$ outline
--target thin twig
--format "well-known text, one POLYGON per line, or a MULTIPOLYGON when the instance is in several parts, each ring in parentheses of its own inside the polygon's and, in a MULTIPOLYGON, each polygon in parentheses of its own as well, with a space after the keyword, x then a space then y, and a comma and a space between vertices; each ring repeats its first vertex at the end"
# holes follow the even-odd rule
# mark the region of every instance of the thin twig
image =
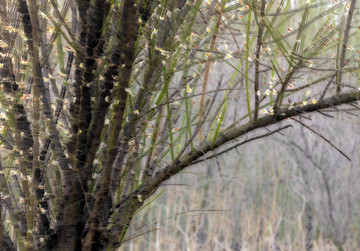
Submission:
POLYGON ((294 118, 292 119, 308 129, 309 130, 320 137, 324 140, 335 149, 347 159, 351 162, 351 159, 342 151, 333 144, 327 139, 323 136, 311 128, 300 121, 294 118))
POLYGON ((251 138, 234 145, 220 152, 210 156, 203 159, 200 159, 192 163, 192 165, 197 164, 206 160, 206 161, 210 159, 214 158, 232 150, 242 145, 252 141, 266 137, 278 132, 293 126, 289 125, 288 125, 280 128, 278 128, 278 129, 265 134, 251 138))

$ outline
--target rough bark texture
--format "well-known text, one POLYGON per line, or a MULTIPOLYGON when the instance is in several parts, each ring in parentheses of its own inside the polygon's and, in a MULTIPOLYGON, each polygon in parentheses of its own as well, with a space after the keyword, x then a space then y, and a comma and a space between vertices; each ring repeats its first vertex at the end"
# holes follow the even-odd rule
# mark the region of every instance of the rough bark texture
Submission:
MULTIPOLYGON (((216 140, 206 142, 186 153, 188 147, 204 124, 210 112, 205 103, 206 87, 201 93, 201 115, 200 122, 185 140, 185 146, 171 163, 155 173, 158 157, 169 144, 167 138, 172 132, 171 126, 180 118, 170 113, 180 112, 169 105, 172 101, 169 93, 164 94, 167 98, 160 102, 154 113, 157 118, 149 154, 139 180, 135 180, 136 164, 139 158, 140 139, 147 128, 148 109, 156 89, 164 88, 160 82, 170 83, 176 71, 171 64, 163 64, 175 46, 183 46, 174 42, 183 40, 176 35, 186 22, 195 22, 196 17, 183 21, 189 12, 200 7, 200 1, 175 0, 166 2, 168 13, 147 23, 157 7, 158 3, 151 0, 138 1, 134 0, 119 1, 119 5, 109 4, 114 1, 92 0, 77 0, 73 5, 73 31, 69 30, 60 10, 54 11, 59 17, 59 26, 66 25, 65 30, 58 26, 53 37, 66 30, 74 45, 74 51, 68 52, 68 59, 62 86, 59 94, 55 80, 50 81, 60 101, 56 103, 56 109, 52 109, 51 98, 44 77, 52 71, 45 71, 43 66, 51 68, 50 61, 42 63, 43 59, 49 56, 53 47, 45 48, 45 39, 40 41, 37 0, 30 0, 29 8, 26 0, 18 0, 18 7, 32 64, 31 84, 33 97, 32 121, 27 113, 26 107, 20 102, 14 102, 14 134, 2 140, 9 149, 17 148, 16 156, 21 160, 19 164, 22 176, 32 175, 33 181, 22 180, 19 189, 26 199, 24 212, 19 213, 9 206, 12 202, 8 197, 12 187, 5 186, 2 190, 4 198, 0 198, 0 217, 6 209, 7 215, 14 223, 14 228, 27 242, 22 246, 29 250, 101 250, 106 249, 113 250, 119 247, 136 212, 161 184, 187 167, 201 160, 209 152, 254 130, 266 127, 288 118, 360 100, 359 90, 320 100, 315 104, 285 108, 280 104, 290 81, 304 63, 301 58, 284 77, 283 84, 275 101, 275 114, 259 118, 257 114, 261 100, 255 95, 255 119, 241 126, 236 124, 218 136, 216 140), (53 205, 46 199, 44 185, 46 178, 44 168, 50 154, 59 162, 58 181, 62 194, 56 198, 58 207, 53 216, 48 210, 53 205), (130 100, 129 88, 132 81, 137 81, 133 68, 145 50, 148 65, 135 99, 130 100), (70 112, 70 133, 66 145, 57 127, 62 118, 63 99, 72 93, 73 97, 70 112), (93 163, 99 151, 101 143, 105 144, 103 161, 97 178, 93 178, 94 168, 93 163), (69 83, 73 90, 67 89, 66 84, 72 73, 72 61, 75 60, 74 83, 69 83), (159 27, 155 39, 148 40, 152 27, 159 20, 159 27), (119 18, 109 25, 109 16, 119 18), (46 134, 41 148, 41 133, 46 134), (95 74, 103 71, 103 80, 95 74), (41 54, 38 47, 40 43, 43 47, 41 54), (135 142, 133 146, 129 144, 131 140, 135 142), (105 122, 108 115, 109 125, 105 122)), ((12 60, 9 56, 1 56, 0 63, 4 64, 0 71, 4 92, 16 101, 20 98, 20 88, 15 79, 12 60)), ((261 21, 265 14, 265 0, 261 4, 255 66, 255 94, 260 88, 260 59, 263 35, 265 28, 261 21)), ((16 250, 15 244, 0 223, 0 250, 16 250)), ((216 25, 216 33, 212 37, 210 52, 215 53, 215 41, 223 20, 219 18, 216 25)), ((178 93, 186 86, 188 78, 184 76, 174 93, 178 93)), ((210 72, 210 59, 207 59, 204 87, 210 72)), ((0 183, 6 183, 6 176, 0 171, 0 183)), ((355 1, 352 1, 349 17, 349 26, 355 1)), ((312 236, 308 236, 307 248, 311 249, 312 236)), ((213 107, 220 84, 209 106, 213 107)), ((198 50, 188 48, 194 58, 198 50)), ((51 1, 53 7, 57 8, 55 1, 51 1)), ((307 225, 309 233, 313 226, 307 225)), ((1 54, 7 51, 0 47, 1 54)), ((1 10, 0 16, 7 16, 1 10)), ((66 1, 67 10, 70 3, 66 1)), ((345 59, 345 50, 342 54, 345 59)))
POLYGON ((124 111, 126 106, 126 99, 127 93, 124 89, 128 88, 134 59, 135 49, 135 44, 137 40, 139 28, 137 24, 138 17, 137 12, 137 8, 135 8, 135 1, 129 0, 124 3, 122 14, 120 33, 118 37, 119 42, 122 47, 118 49, 118 54, 113 54, 112 60, 117 61, 119 57, 125 66, 120 70, 119 79, 119 87, 117 88, 115 96, 119 103, 114 108, 114 117, 109 129, 109 139, 107 145, 107 149, 103 169, 100 175, 98 186, 98 192, 96 195, 93 209, 87 223, 89 228, 85 238, 82 250, 96 250, 108 241, 106 240, 100 240, 105 237, 99 231, 99 219, 104 205, 110 189, 110 183, 113 163, 116 157, 118 149, 118 140, 122 124, 124 111))

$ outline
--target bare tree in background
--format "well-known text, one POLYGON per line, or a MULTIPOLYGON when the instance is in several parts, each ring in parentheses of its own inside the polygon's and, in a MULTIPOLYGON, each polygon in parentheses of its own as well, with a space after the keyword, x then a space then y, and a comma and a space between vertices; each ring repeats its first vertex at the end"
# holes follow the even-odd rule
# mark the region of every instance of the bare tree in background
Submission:
MULTIPOLYGON (((213 150, 257 129, 261 129, 289 118, 345 104, 352 104, 359 100, 359 61, 351 44, 358 36, 358 29, 352 29, 356 1, 307 1, 294 8, 291 1, 204 1, 200 0, 176 1, 130 0, 122 1, 86 0, 70 1, 2 0, 1 23, 1 45, 0 74, 2 87, 1 96, 2 156, 1 175, 1 247, 5 250, 114 250, 121 245, 132 218, 162 183, 192 164, 201 162, 234 148, 238 143, 214 155, 213 150)), ((283 127, 260 137, 280 131, 283 127)), ((239 143, 244 144, 254 139, 239 143)))
MULTIPOLYGON (((306 206, 304 214, 308 239, 307 250, 311 250, 312 244, 316 236, 315 225, 312 219, 316 218, 319 223, 320 229, 324 235, 331 239, 338 250, 344 250, 344 245, 353 228, 353 223, 359 218, 358 202, 360 197, 357 180, 359 176, 358 160, 353 158, 351 162, 339 153, 336 154, 336 149, 328 150, 332 147, 324 140, 316 138, 320 137, 303 127, 303 137, 296 142, 290 140, 287 146, 289 146, 297 163, 293 172, 297 174, 292 181, 294 190, 305 198, 306 202, 306 206)), ((351 141, 351 134, 354 130, 354 123, 342 124, 333 124, 320 126, 312 123, 311 127, 322 135, 326 133, 328 139, 334 143, 339 140, 338 136, 344 129, 348 132, 343 134, 344 143, 341 150, 356 156, 357 145, 356 141, 351 141)), ((346 116, 354 116, 351 113, 346 116)))

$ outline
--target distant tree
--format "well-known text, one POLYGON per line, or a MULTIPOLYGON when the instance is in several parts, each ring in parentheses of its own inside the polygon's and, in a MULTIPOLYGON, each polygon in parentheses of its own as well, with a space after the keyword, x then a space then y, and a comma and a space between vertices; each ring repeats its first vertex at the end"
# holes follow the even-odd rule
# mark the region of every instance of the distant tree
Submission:
MULTIPOLYGON (((289 0, 271 1, 133 0, 120 1, 88 0, 13 1, 1 0, 0 50, 2 161, 0 178, 1 182, 1 216, 0 239, 2 250, 113 250, 121 245, 132 218, 162 183, 192 164, 200 162, 237 147, 237 143, 216 154, 214 150, 254 130, 268 127, 285 119, 357 101, 360 96, 359 52, 350 45, 358 38, 359 30, 352 24, 356 1, 305 1, 295 8, 289 0)), ((264 135, 284 130, 286 126, 264 135)))

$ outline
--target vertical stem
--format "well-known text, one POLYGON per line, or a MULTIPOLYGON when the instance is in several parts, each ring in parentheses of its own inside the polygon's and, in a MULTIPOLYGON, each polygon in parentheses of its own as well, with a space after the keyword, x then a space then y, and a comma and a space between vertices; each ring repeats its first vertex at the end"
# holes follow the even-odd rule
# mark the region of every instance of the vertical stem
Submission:
POLYGON ((349 35, 351 22, 352 21, 353 13, 355 8, 356 0, 352 0, 349 9, 348 16, 346 26, 345 28, 343 42, 341 50, 339 66, 339 70, 337 74, 338 74, 336 90, 336 97, 339 98, 340 96, 341 89, 342 71, 345 65, 345 61, 346 51, 349 35))
MULTIPOLYGON (((254 88, 255 98, 254 117, 254 121, 256 121, 258 117, 259 103, 259 95, 257 95, 257 93, 259 89, 259 79, 260 71, 259 73, 260 59, 260 53, 262 45, 261 39, 262 39, 264 29, 263 20, 262 20, 264 15, 266 14, 264 13, 265 7, 265 0, 262 0, 261 5, 260 14, 260 18, 261 19, 257 20, 257 12, 256 14, 257 9, 255 7, 254 12, 255 16, 258 23, 258 28, 257 45, 255 63, 255 83, 254 88)), ((253 1, 253 6, 255 6, 257 2, 253 1)))
POLYGON ((357 87, 359 91, 360 89, 360 54, 359 52, 358 66, 358 70, 357 74, 358 82, 357 87))
POLYGON ((169 144, 171 160, 174 161, 175 157, 174 150, 173 129, 172 121, 171 120, 172 115, 172 110, 173 110, 170 105, 169 98, 169 93, 168 93, 170 81, 170 77, 169 77, 165 84, 165 92, 167 104, 167 116, 169 131, 169 138, 170 142, 169 144))
MULTIPOLYGON (((38 22, 37 13, 36 0, 30 0, 29 3, 30 16, 32 31, 32 46, 32 57, 33 61, 32 68, 32 74, 34 81, 32 86, 33 100, 33 121, 32 125, 33 141, 33 145, 32 149, 33 153, 33 173, 37 172, 40 168, 39 161, 39 156, 40 144, 39 140, 40 122, 40 89, 39 87, 41 79, 41 74, 38 43, 39 39, 38 34, 38 22)), ((32 233, 34 228, 34 213, 35 205, 34 194, 32 194, 26 199, 25 203, 28 209, 27 214, 27 226, 28 224, 27 235, 26 250, 34 250, 31 244, 33 239, 32 233)), ((26 179, 24 183, 28 183, 26 179)))
POLYGON ((246 93, 247 105, 250 121, 252 120, 251 109, 250 99, 249 86, 249 64, 250 46, 249 48, 250 40, 250 36, 251 18, 251 11, 249 11, 248 16, 248 21, 246 31, 246 42, 245 49, 246 53, 245 62, 245 77, 246 93))
MULTIPOLYGON (((199 125, 202 121, 203 117, 204 104, 205 100, 205 96, 207 85, 210 70, 211 62, 211 56, 209 57, 207 59, 206 66, 205 70, 203 83, 202 88, 202 93, 200 102, 199 119, 199 125)), ((215 43, 221 20, 222 15, 221 6, 219 9, 217 22, 215 28, 212 38, 209 51, 210 55, 212 55, 212 53, 214 49, 215 43)), ((202 128, 200 128, 199 135, 200 142, 204 141, 203 140, 203 132, 202 128)))
POLYGON ((120 49, 120 55, 113 55, 114 58, 120 56, 124 62, 124 67, 120 69, 119 80, 119 88, 114 92, 117 100, 119 101, 114 107, 114 117, 109 127, 107 147, 105 159, 102 170, 100 174, 99 181, 97 185, 98 190, 94 204, 93 210, 90 215, 88 221, 89 230, 83 240, 82 250, 91 251, 94 246, 103 245, 100 241, 99 222, 99 217, 102 212, 105 201, 109 194, 112 169, 118 150, 118 140, 122 126, 124 113, 126 106, 127 93, 124 89, 128 88, 131 77, 132 68, 134 63, 135 48, 139 30, 138 21, 138 12, 136 6, 136 1, 132 0, 128 0, 124 2, 121 19, 121 32, 119 38, 118 45, 120 49))

